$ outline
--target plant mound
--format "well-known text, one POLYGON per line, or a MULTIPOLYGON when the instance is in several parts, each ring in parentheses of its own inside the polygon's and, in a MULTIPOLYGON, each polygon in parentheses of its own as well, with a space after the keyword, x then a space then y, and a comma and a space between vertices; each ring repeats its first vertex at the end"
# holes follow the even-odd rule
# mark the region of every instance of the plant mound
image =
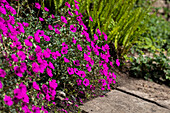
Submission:
MULTIPOLYGON (((42 8, 39 3, 32 4, 32 8, 28 5, 26 6, 27 2, 23 2, 22 5, 15 7, 19 8, 18 12, 5 0, 0 0, 0 51, 0 109, 4 112, 20 112, 35 113, 57 111, 68 111, 58 108, 66 108, 66 106, 74 105, 78 107, 77 103, 82 101, 79 95, 84 95, 85 98, 95 94, 95 89, 108 90, 116 83, 116 77, 115 73, 111 71, 114 63, 109 52, 109 45, 106 44, 107 38, 106 34, 98 29, 96 29, 96 34, 91 38, 87 32, 88 28, 82 21, 83 15, 78 12, 80 3, 74 0, 75 4, 72 8, 68 2, 65 3, 65 7, 61 9, 61 13, 57 15, 58 14, 49 16, 47 7, 42 8), (57 104, 62 101, 64 106, 57 104)), ((120 64, 118 58, 116 61, 118 67, 120 64)), ((88 21, 94 21, 90 16, 88 21)))

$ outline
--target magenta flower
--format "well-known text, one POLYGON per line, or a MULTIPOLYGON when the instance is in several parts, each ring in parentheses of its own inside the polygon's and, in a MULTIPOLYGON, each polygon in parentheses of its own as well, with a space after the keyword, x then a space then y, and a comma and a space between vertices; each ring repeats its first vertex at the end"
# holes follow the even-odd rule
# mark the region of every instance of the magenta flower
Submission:
POLYGON ((79 10, 79 6, 76 4, 75 3, 75 7, 78 11, 79 10))
POLYGON ((26 71, 27 70, 27 66, 25 62, 22 62, 20 66, 20 69, 22 73, 26 71))
POLYGON ((93 21, 92 17, 90 16, 89 15, 89 20, 92 21, 93 21))
POLYGON ((44 50, 43 55, 45 58, 49 58, 50 57, 50 53, 46 50, 44 50))
POLYGON ((10 96, 5 95, 4 101, 6 105, 10 106, 13 105, 13 102, 10 96))
POLYGON ((107 38, 108 38, 106 34, 103 32, 102 33, 104 36, 104 38, 107 42, 107 38))
POLYGON ((102 35, 100 30, 98 29, 97 28, 97 32, 99 35, 100 37, 102 35))
POLYGON ((37 53, 42 53, 42 50, 40 46, 38 45, 36 45, 36 47, 34 51, 37 53))
POLYGON ((101 88, 101 90, 105 90, 105 86, 102 85, 101 88))
POLYGON ((26 59, 26 56, 24 52, 23 51, 19 51, 18 53, 17 51, 17 55, 21 58, 21 62, 22 61, 26 59))
POLYGON ((33 55, 29 55, 29 59, 32 60, 36 59, 35 58, 33 55))
POLYGON ((87 45, 87 50, 90 51, 91 51, 91 49, 89 45, 87 45))
MULTIPOLYGON (((15 21, 14 16, 9 15, 9 20, 10 24, 14 25, 15 23, 15 21)), ((24 25, 24 24, 23 23, 23 25, 24 25)))
POLYGON ((28 27, 29 25, 29 23, 27 23, 23 22, 24 27, 28 27))
POLYGON ((79 60, 75 60, 77 61, 73 61, 74 65, 79 66, 80 66, 80 64, 79 60))
POLYGON ((70 75, 74 74, 74 69, 69 67, 68 66, 67 70, 69 74, 70 75))
POLYGON ((54 19, 55 17, 52 13, 51 17, 54 19))
POLYGON ((29 36, 26 38, 30 39, 33 39, 33 36, 29 36))
POLYGON ((11 57, 14 62, 18 62, 18 59, 16 55, 14 54, 12 54, 11 57))
POLYGON ((67 24, 67 21, 65 17, 61 16, 61 21, 67 24))
POLYGON ((17 41, 16 40, 15 45, 17 48, 17 49, 21 50, 19 49, 23 49, 22 48, 21 42, 17 41))
POLYGON ((55 29, 55 33, 57 34, 61 34, 61 33, 56 27, 55 29))
POLYGON ((21 92, 26 93, 27 92, 27 88, 26 85, 23 84, 23 82, 19 85, 19 90, 20 88, 21 92))
POLYGON ((46 41, 50 41, 50 37, 46 35, 44 35, 44 40, 46 41))
POLYGON ((43 105, 41 109, 41 110, 45 112, 43 113, 48 113, 48 111, 47 110, 43 108, 43 105))
POLYGON ((102 50, 105 51, 106 51, 105 47, 103 46, 102 45, 102 50))
POLYGON ((36 42, 40 43, 40 38, 38 34, 39 33, 34 33, 34 37, 36 42))
POLYGON ((52 70, 47 67, 46 72, 47 70, 47 74, 51 77, 53 76, 52 71, 52 70))
POLYGON ((43 60, 41 56, 43 56, 41 54, 43 53, 38 53, 36 54, 38 63, 43 63, 43 60))
POLYGON ((87 61, 91 60, 90 59, 90 57, 86 54, 84 52, 84 59, 87 61))
POLYGON ((48 65, 51 69, 55 69, 54 65, 53 65, 50 61, 48 65))
MULTIPOLYGON (((83 24, 84 30, 88 30, 88 29, 85 24, 83 24)), ((88 38, 90 37, 85 37, 88 38)), ((89 40, 89 42, 90 42, 90 41, 89 40)))
POLYGON ((17 22, 19 31, 23 33, 25 33, 24 27, 21 23, 17 22))
POLYGON ((100 78, 99 83, 102 83, 103 86, 107 85, 107 83, 105 79, 101 79, 100 78))
POLYGON ((43 92, 46 94, 48 94, 49 90, 48 92, 48 88, 47 85, 43 84, 42 87, 43 92))
POLYGON ((42 8, 40 7, 42 6, 38 3, 35 3, 35 7, 38 9, 42 8))
POLYGON ((56 53, 57 57, 61 57, 61 53, 60 55, 59 51, 56 51, 56 53))
POLYGON ((82 80, 81 79, 77 79, 76 81, 78 86, 82 85, 82 80))
POLYGON ((56 93, 56 91, 54 89, 50 88, 49 91, 50 94, 52 95, 51 100, 54 100, 56 93))
POLYGON ((110 49, 108 44, 105 44, 104 47, 107 51, 108 50, 110 49))
POLYGON ((77 46, 78 50, 82 51, 82 49, 81 45, 78 44, 77 46))
POLYGON ((83 21, 79 21, 79 25, 84 25, 83 21))
POLYGON ((10 12, 15 15, 16 14, 16 10, 14 8, 10 7, 10 12))
POLYGON ((25 94, 24 96, 23 94, 22 101, 28 103, 29 103, 29 98, 27 94, 25 94))
POLYGON ((90 54, 92 53, 87 51, 87 55, 92 55, 90 54))
POLYGON ((79 71, 79 76, 83 78, 87 77, 86 76, 85 72, 83 71, 79 71))
POLYGON ((43 63, 39 65, 39 69, 40 73, 44 73, 44 70, 46 67, 43 63))
POLYGON ((52 90, 55 90, 58 86, 59 85, 55 82, 57 81, 53 79, 52 81, 49 81, 49 85, 52 90))
POLYGON ((98 40, 98 37, 95 33, 94 36, 94 40, 98 40))
POLYGON ((61 52, 61 54, 67 54, 68 52, 67 48, 62 47, 61 52))
POLYGON ((79 4, 79 2, 78 2, 75 0, 74 0, 75 4, 79 4))
POLYGON ((53 26, 52 25, 48 25, 49 30, 53 30, 53 26))
POLYGON ((79 75, 79 70, 76 68, 74 68, 74 72, 78 75, 79 75))
POLYGON ((98 56, 99 56, 99 52, 97 48, 93 48, 94 53, 98 56))
POLYGON ((40 17, 39 18, 40 21, 44 21, 44 19, 40 17))
POLYGON ((71 8, 71 5, 67 2, 66 1, 65 6, 68 6, 66 7, 71 8))
POLYGON ((34 80, 33 84, 33 88, 36 90, 40 90, 39 86, 34 80))
POLYGON ((113 62, 110 62, 110 66, 113 67, 114 67, 113 64, 113 62))
POLYGON ((6 11, 5 8, 1 7, 0 8, 0 12, 5 15, 6 15, 6 11))
POLYGON ((33 106, 32 109, 33 113, 40 113, 40 108, 35 106, 33 106))
POLYGON ((116 61, 117 66, 120 66, 120 63, 118 58, 116 61))
POLYGON ((50 54, 51 54, 51 50, 48 48, 45 50, 50 54))
POLYGON ((53 28, 57 28, 61 29, 60 25, 58 24, 57 24, 53 26, 55 27, 53 28))
POLYGON ((76 32, 77 28, 75 27, 73 26, 75 25, 70 25, 70 31, 75 32, 76 32))
POLYGON ((76 41, 73 36, 72 42, 75 44, 76 44, 76 41))
POLYGON ((73 15, 68 9, 68 13, 70 16, 74 16, 73 15))
POLYGON ((44 7, 44 10, 48 12, 50 10, 46 7, 44 7))
POLYGON ((46 98, 48 101, 52 101, 50 99, 50 95, 48 94, 46 94, 46 98))
POLYGON ((28 39, 27 39, 24 40, 26 46, 30 46, 31 48, 32 44, 28 39))
POLYGON ((0 89, 2 89, 3 85, 1 81, 0 82, 0 89))
POLYGON ((69 63, 70 62, 69 59, 68 60, 65 56, 64 58, 64 62, 69 63))
POLYGON ((91 70, 91 66, 88 64, 86 64, 86 68, 90 73, 91 70))
POLYGON ((85 78, 83 82, 83 86, 84 85, 87 87, 89 84, 89 80, 85 78))
POLYGON ((21 99, 23 95, 20 89, 18 88, 14 89, 13 93, 14 91, 14 95, 17 99, 21 99))
POLYGON ((68 45, 64 42, 63 41, 62 46, 63 48, 67 48, 68 50, 68 45))
POLYGON ((76 19, 79 23, 80 20, 81 22, 82 20, 81 16, 77 16, 79 17, 76 17, 76 19))
POLYGON ((116 76, 113 71, 112 76, 115 80, 116 78, 116 76))
POLYGON ((56 60, 57 57, 58 59, 57 53, 56 52, 52 52, 52 58, 56 60))
POLYGON ((90 90, 95 90, 95 86, 91 85, 90 86, 90 90))
POLYGON ((35 62, 32 63, 32 68, 33 72, 38 73, 39 71, 39 65, 35 62))
POLYGON ((110 85, 112 83, 113 79, 111 76, 107 76, 107 81, 110 85))
POLYGON ((39 29, 35 32, 40 36, 44 36, 44 31, 43 30, 39 30, 39 29))
POLYGON ((16 75, 20 77, 24 76, 22 74, 22 72, 20 68, 21 67, 15 66, 14 69, 16 75))

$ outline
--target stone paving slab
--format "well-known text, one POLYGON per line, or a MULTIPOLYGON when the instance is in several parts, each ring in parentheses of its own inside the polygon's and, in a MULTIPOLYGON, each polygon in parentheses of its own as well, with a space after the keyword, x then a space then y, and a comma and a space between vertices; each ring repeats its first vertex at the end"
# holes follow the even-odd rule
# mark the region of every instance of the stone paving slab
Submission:
MULTIPOLYGON (((119 87, 119 89, 129 93, 130 91, 131 94, 135 94, 133 95, 140 97, 138 98, 142 97, 141 98, 152 103, 154 103, 158 105, 166 108, 170 110, 170 99, 163 99, 165 100, 161 99, 160 99, 153 97, 148 93, 146 93, 139 91, 130 90, 124 87, 119 87)), ((154 95, 154 94, 155 93, 151 94, 154 95)), ((164 93, 163 91, 162 94, 164 93)), ((170 96, 170 91, 169 94, 170 96)))
POLYGON ((87 102, 82 106, 81 105, 81 109, 89 113, 170 113, 170 109, 165 108, 157 105, 155 103, 149 102, 129 94, 116 90, 113 90, 105 95, 108 95, 104 97, 99 97, 87 102))

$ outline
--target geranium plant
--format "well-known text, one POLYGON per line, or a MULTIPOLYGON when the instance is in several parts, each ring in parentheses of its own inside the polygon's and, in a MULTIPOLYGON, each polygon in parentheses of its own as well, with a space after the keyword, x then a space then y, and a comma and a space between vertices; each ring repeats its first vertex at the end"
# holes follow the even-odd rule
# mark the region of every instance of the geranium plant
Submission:
MULTIPOLYGON (((42 9, 41 5, 38 3, 33 4, 32 9, 30 7, 18 6, 23 12, 23 16, 16 17, 17 11, 5 0, 0 0, 0 27, 0 33, 0 54, 1 58, 0 71, 0 109, 4 112, 15 111, 19 112, 38 113, 41 111, 46 112, 54 110, 59 112, 58 99, 60 94, 59 91, 63 91, 65 96, 63 101, 71 100, 71 103, 67 103, 67 106, 82 100, 78 96, 80 93, 85 94, 85 98, 90 94, 94 94, 94 89, 99 88, 102 90, 109 90, 116 82, 116 74, 110 70, 113 68, 113 62, 109 52, 110 47, 106 43, 107 39, 107 35, 96 28, 98 34, 94 34, 94 37, 89 37, 86 25, 82 22, 83 15, 78 12, 79 8, 79 3, 75 0, 75 7, 71 7, 67 1, 65 7, 61 9, 62 13, 57 15, 48 15, 49 9, 46 8, 42 9), (35 17, 38 15, 34 10, 38 10, 38 13, 42 13, 40 17, 35 17), (103 35, 104 37, 104 41, 97 39, 103 35)), ((120 66, 119 60, 116 60, 117 65, 120 66)), ((93 21, 91 16, 89 21, 93 21)))

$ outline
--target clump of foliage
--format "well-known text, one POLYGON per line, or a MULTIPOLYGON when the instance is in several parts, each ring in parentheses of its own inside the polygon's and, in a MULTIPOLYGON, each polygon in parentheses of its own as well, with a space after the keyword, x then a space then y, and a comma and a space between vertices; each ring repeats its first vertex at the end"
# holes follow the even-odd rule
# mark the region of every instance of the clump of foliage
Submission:
MULTIPOLYGON (((65 7, 61 9, 61 13, 54 15, 48 15, 49 9, 45 7, 41 17, 36 17, 38 14, 32 9, 40 9, 41 5, 38 3, 32 4, 32 8, 27 5, 26 1, 18 6, 14 6, 20 11, 18 12, 5 0, 0 2, 0 26, 1 24, 0 33, 0 72, 0 109, 4 112, 34 112, 36 113, 42 111, 46 112, 54 110, 55 111, 59 111, 59 97, 62 90, 64 97, 63 102, 68 106, 63 106, 63 108, 71 105, 71 103, 77 106, 76 102, 81 102, 80 94, 83 94, 86 98, 90 95, 95 95, 95 89, 108 90, 116 83, 116 77, 115 73, 110 71, 114 63, 109 52, 109 45, 106 43, 107 39, 107 35, 96 28, 97 33, 90 37, 88 31, 87 33, 88 28, 82 21, 83 15, 78 12, 80 3, 74 0, 74 8, 67 2, 65 3, 65 7), (103 36, 105 40, 98 40, 103 36), (20 17, 19 12, 25 15, 20 17), (68 102, 69 99, 72 102, 68 102)), ((115 64, 120 65, 118 58, 115 64)), ((94 20, 90 17, 89 17, 90 21, 94 20)), ((42 13, 39 10, 38 13, 42 13)))
POLYGON ((170 52, 170 38, 169 40, 170 34, 170 22, 167 21, 161 17, 157 17, 156 14, 152 14, 154 15, 150 15, 150 19, 147 25, 147 29, 145 33, 140 36, 140 40, 135 42, 137 43, 136 46, 140 49, 150 49, 154 51, 158 51, 162 50, 162 49, 167 51, 169 56, 170 52))
POLYGON ((166 56, 165 55, 161 50, 159 54, 159 55, 154 52, 155 51, 150 50, 149 52, 153 54, 153 58, 149 56, 145 56, 144 58, 144 55, 142 51, 138 50, 138 52, 137 52, 139 56, 137 58, 133 57, 130 57, 131 61, 130 72, 130 76, 138 77, 139 78, 143 78, 147 80, 151 80, 155 82, 163 84, 161 83, 163 83, 169 86, 170 86, 170 59, 166 56))

